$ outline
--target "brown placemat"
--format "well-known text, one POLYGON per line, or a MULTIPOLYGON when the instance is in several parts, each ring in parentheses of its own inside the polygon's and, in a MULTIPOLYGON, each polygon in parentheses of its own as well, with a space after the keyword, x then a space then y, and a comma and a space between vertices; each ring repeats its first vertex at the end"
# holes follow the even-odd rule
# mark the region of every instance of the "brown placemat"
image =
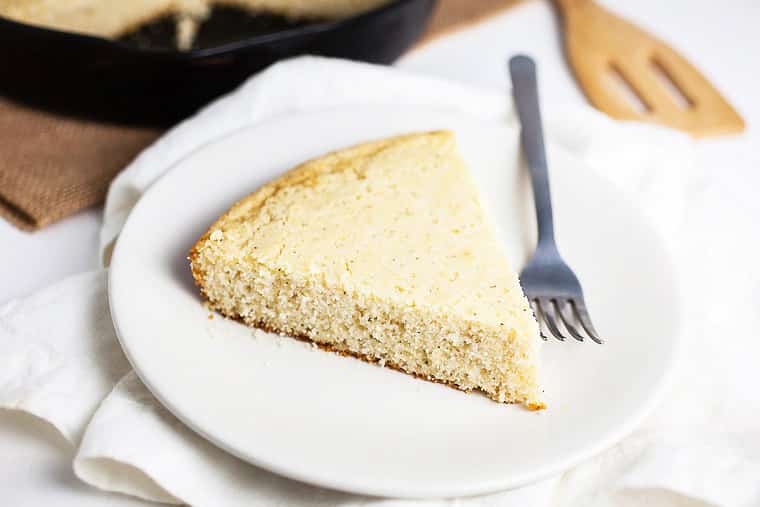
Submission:
MULTIPOLYGON (((0 97, 0 215, 23 230, 36 230, 104 200, 110 181, 122 169, 144 148, 163 133, 158 129, 121 126, 83 119, 62 116, 24 106, 0 97)), ((458 28, 464 27, 515 4, 518 0, 440 0, 431 22, 430 27, 420 44, 458 28)))

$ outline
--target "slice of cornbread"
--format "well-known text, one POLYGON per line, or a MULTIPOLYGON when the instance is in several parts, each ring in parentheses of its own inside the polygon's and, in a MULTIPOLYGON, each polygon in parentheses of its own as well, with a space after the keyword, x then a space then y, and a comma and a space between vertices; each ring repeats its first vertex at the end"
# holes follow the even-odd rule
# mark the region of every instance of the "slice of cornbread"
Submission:
POLYGON ((543 407, 537 380, 540 337, 534 317, 490 224, 485 218, 474 182, 458 153, 453 133, 445 131, 407 135, 368 143, 335 152, 303 164, 244 198, 214 223, 189 252, 193 276, 213 308, 248 325, 314 341, 320 345, 465 390, 479 389, 498 402, 520 402, 533 409, 543 407))

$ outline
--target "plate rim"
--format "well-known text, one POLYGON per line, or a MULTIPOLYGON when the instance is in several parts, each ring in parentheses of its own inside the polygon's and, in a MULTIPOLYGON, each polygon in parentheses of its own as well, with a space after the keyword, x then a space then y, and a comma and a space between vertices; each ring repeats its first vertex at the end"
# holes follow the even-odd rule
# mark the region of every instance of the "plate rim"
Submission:
MULTIPOLYGON (((635 209, 639 219, 659 241, 664 255, 661 260, 666 263, 673 282, 672 290, 677 307, 671 310, 675 333, 671 338, 673 352, 662 374, 661 380, 642 404, 607 436, 573 455, 542 467, 537 471, 513 474, 504 479, 485 480, 453 488, 442 493, 424 487, 389 490, 359 481, 322 477, 283 463, 262 458, 234 447, 202 429, 160 392, 135 360, 125 339, 114 302, 114 279, 119 276, 121 236, 130 226, 135 210, 149 202, 145 197, 157 191, 172 173, 200 153, 245 132, 265 128, 267 124, 290 121, 305 116, 320 116, 333 113, 353 113, 357 111, 381 111, 387 114, 388 106, 340 106, 305 112, 294 112, 277 116, 258 123, 234 129, 218 138, 198 146, 176 161, 148 187, 129 212, 114 246, 108 271, 107 295, 110 314, 119 344, 134 371, 151 394, 180 422, 202 438, 226 452, 248 463, 286 478, 318 487, 355 494, 382 497, 411 498, 415 499, 474 496, 509 490, 532 484, 568 469, 610 448, 633 432, 658 404, 672 383, 683 345, 683 325, 682 320, 684 300, 681 293, 680 273, 675 267, 671 250, 663 234, 625 192, 593 171, 588 170, 607 186, 612 187, 631 208, 635 209)), ((491 126, 505 126, 504 122, 475 115, 453 108, 408 107, 394 106, 400 111, 414 110, 421 113, 448 114, 491 126)), ((567 151, 563 146, 554 144, 555 148, 567 151)), ((588 169, 586 162, 581 161, 582 165, 588 169)))

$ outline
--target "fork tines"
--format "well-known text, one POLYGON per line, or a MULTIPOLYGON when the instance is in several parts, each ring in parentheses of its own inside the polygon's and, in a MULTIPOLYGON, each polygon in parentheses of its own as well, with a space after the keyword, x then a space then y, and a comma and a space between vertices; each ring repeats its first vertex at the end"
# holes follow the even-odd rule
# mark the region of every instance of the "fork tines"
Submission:
POLYGON ((548 329, 550 335, 561 341, 567 340, 566 333, 563 333, 562 328, 572 337, 581 342, 588 338, 599 344, 604 343, 591 322, 589 315, 584 303, 570 298, 561 299, 541 297, 530 298, 531 306, 541 331, 541 336, 544 340, 548 339, 543 329, 548 329))

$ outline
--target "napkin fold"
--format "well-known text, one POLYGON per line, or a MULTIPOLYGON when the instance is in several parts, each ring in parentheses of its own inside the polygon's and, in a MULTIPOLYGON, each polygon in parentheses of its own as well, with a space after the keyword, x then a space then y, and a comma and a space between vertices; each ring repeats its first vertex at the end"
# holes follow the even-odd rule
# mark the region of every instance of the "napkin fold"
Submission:
POLYGON ((104 269, 75 276, 0 309, 0 408, 26 411, 52 423, 78 450, 73 465, 78 478, 98 488, 171 504, 212 505, 394 506, 421 505, 521 506, 662 505, 760 506, 760 402, 753 392, 759 380, 752 363, 760 353, 760 342, 744 329, 757 329, 760 277, 753 273, 727 284, 716 270, 705 269, 729 259, 744 261, 760 252, 760 241, 737 253, 730 248, 726 219, 751 231, 751 218, 740 208, 723 207, 721 190, 710 173, 695 166, 690 139, 658 127, 617 123, 586 108, 544 107, 549 144, 564 149, 618 185, 650 216, 666 239, 683 274, 688 345, 675 380, 663 403, 634 434, 599 456, 559 476, 516 490, 466 499, 420 502, 371 498, 325 490, 291 481, 247 464, 214 447, 181 424, 154 399, 131 370, 116 341, 106 298, 106 272, 110 249, 132 207, 156 179, 195 150, 234 131, 286 113, 365 104, 409 105, 458 110, 474 115, 516 123, 507 94, 484 91, 383 67, 318 58, 304 57, 277 64, 172 130, 139 156, 112 184, 107 200, 101 245, 104 269), (723 303, 714 298, 728 288, 744 298, 723 303), (736 312, 756 321, 737 323, 736 312))

